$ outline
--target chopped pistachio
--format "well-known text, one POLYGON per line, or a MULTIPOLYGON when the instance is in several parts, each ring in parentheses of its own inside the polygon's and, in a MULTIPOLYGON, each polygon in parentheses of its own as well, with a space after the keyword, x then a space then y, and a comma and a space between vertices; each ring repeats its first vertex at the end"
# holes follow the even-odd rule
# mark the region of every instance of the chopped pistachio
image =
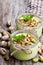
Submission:
POLYGON ((34 43, 36 42, 34 38, 30 37, 30 41, 34 43))

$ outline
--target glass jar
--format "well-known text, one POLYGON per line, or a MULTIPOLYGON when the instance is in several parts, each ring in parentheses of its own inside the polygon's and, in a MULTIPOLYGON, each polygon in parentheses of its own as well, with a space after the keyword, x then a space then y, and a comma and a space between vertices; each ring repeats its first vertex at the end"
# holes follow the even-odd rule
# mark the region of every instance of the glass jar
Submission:
POLYGON ((11 38, 12 41, 11 42, 10 48, 11 54, 14 58, 21 60, 29 60, 33 58, 37 55, 38 51, 38 45, 40 45, 40 43, 37 35, 36 34, 36 33, 31 32, 33 31, 27 30, 17 30, 19 31, 14 31, 16 32, 12 33, 11 38), (19 44, 14 44, 14 41, 12 39, 12 36, 20 33, 29 33, 33 35, 37 38, 37 40, 35 44, 28 46, 30 45, 26 46, 19 46, 19 44))
POLYGON ((33 27, 25 26, 20 23, 19 18, 23 15, 31 15, 27 13, 22 13, 24 14, 19 15, 16 21, 16 29, 18 30, 22 29, 20 30, 25 29, 29 29, 33 31, 35 34, 36 32, 39 38, 42 34, 43 22, 41 18, 40 20, 40 17, 35 14, 30 13, 39 19, 41 23, 39 23, 41 24, 33 27))

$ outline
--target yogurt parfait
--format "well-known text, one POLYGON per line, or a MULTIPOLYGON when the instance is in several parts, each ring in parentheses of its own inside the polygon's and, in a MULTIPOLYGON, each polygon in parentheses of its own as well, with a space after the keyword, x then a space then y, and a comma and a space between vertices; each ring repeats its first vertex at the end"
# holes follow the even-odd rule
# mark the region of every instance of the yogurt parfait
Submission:
POLYGON ((21 60, 29 60, 33 58, 37 55, 38 51, 38 46, 40 43, 37 35, 28 30, 21 30, 14 32, 11 36, 11 41, 12 39, 10 47, 11 55, 15 58, 21 60))
POLYGON ((18 17, 16 23, 17 30, 18 29, 29 29, 36 33, 37 33, 38 37, 40 37, 42 33, 43 22, 42 21, 39 17, 33 14, 23 14, 19 16, 18 17))

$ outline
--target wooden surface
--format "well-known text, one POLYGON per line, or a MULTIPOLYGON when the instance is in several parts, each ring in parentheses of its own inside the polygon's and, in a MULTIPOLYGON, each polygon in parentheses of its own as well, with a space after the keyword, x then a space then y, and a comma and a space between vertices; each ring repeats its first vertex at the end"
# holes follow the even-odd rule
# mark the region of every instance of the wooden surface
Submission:
MULTIPOLYGON (((3 24, 4 29, 6 27, 4 26, 7 21, 10 20, 12 21, 12 26, 13 24, 15 28, 15 19, 18 15, 19 14, 23 12, 27 10, 28 11, 31 9, 29 8, 31 7, 28 7, 28 10, 27 9, 27 4, 29 6, 29 0, 0 0, 0 26, 3 24), (24 2, 25 2, 25 3, 24 4, 24 2), (16 6, 15 7, 15 5, 16 5, 16 6), (22 5, 22 6, 21 7, 21 5, 22 5)), ((31 61, 20 61, 13 58, 9 58, 11 59, 9 61, 5 61, 3 57, 0 55, 0 65, 43 65, 43 63, 39 62, 38 63, 34 63, 31 61)), ((42 43, 43 41, 43 36, 42 34, 41 41, 42 43)))

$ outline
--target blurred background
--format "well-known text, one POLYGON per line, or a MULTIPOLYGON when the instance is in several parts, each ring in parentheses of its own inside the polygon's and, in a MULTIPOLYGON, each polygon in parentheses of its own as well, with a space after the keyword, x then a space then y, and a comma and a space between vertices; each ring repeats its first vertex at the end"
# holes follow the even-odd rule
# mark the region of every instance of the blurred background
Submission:
MULTIPOLYGON (((20 14, 25 12, 26 13, 34 13, 38 15, 42 18, 43 18, 43 1, 41 0, 0 0, 0 25, 3 21, 5 24, 6 21, 11 20, 13 24, 13 22, 15 22, 16 17, 20 14)), ((14 25, 15 25, 15 24, 14 23, 14 25)))

